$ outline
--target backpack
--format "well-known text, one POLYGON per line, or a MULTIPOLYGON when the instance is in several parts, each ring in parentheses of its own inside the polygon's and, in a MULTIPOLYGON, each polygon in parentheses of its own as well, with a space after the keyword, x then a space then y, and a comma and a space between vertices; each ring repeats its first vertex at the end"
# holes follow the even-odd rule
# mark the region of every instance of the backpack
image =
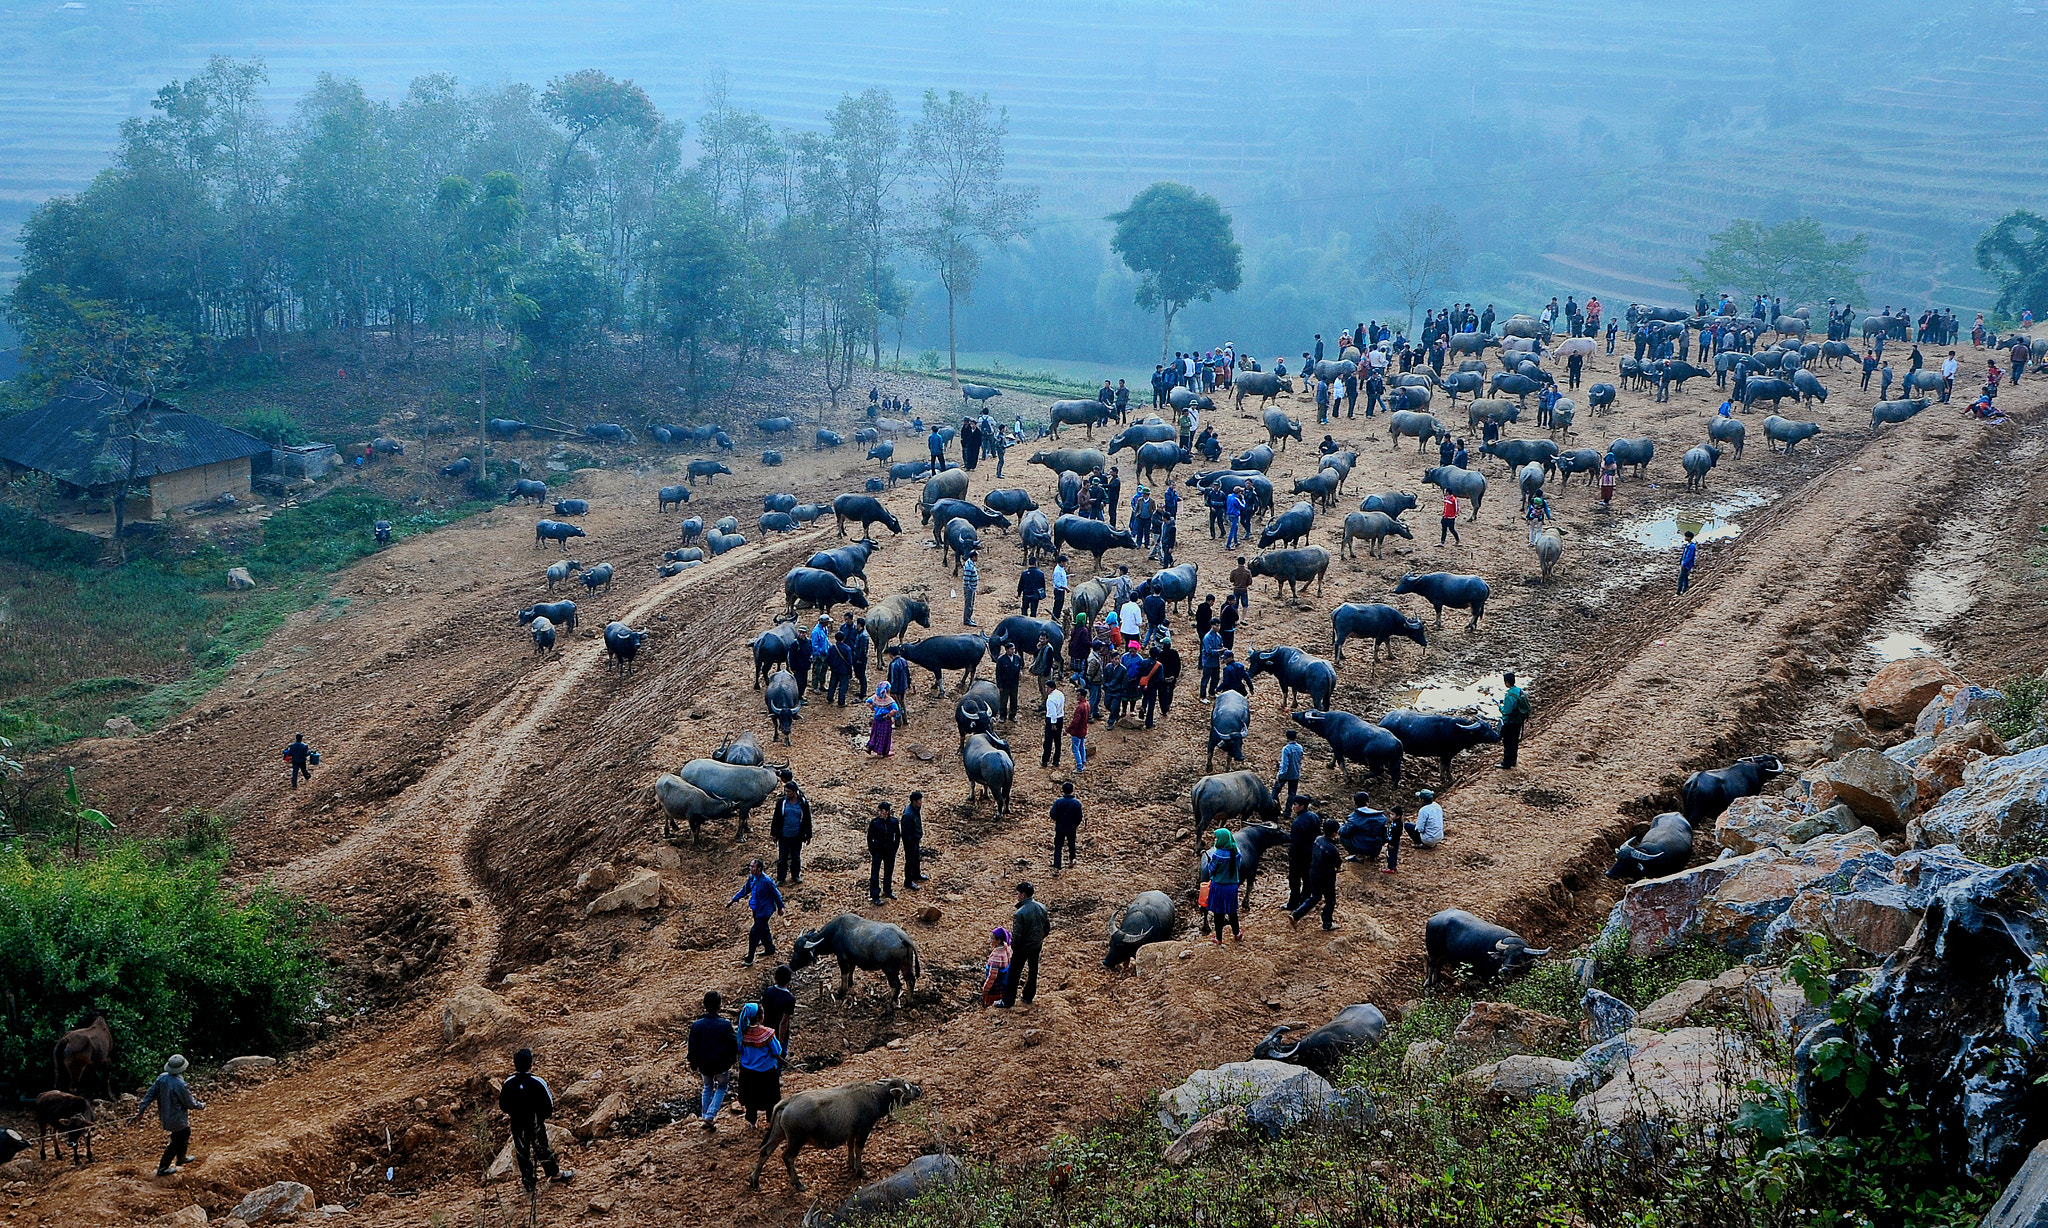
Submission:
POLYGON ((1518 689, 1516 694, 1507 711, 1504 715, 1507 720, 1519 722, 1525 720, 1530 712, 1530 705, 1526 692, 1518 689))

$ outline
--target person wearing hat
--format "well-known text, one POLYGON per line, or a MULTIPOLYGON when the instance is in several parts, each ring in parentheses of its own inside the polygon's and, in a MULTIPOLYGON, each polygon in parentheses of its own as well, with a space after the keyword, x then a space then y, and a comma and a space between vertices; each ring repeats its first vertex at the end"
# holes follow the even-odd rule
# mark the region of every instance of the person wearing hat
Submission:
POLYGON ((1432 790, 1421 790, 1416 797, 1423 803, 1413 822, 1404 825, 1415 847, 1432 849, 1441 844, 1444 836, 1444 818, 1443 809, 1432 790))
POLYGON ((573 1171, 562 1169, 547 1137, 546 1122, 554 1107, 550 1090, 544 1081, 531 1073, 534 1057, 531 1049, 523 1048, 514 1054, 515 1074, 503 1081, 498 1107, 510 1118, 515 1158, 526 1190, 531 1195, 538 1189, 537 1168, 545 1171, 551 1183, 566 1183, 574 1178, 573 1171))
POLYGON ((1290 799, 1293 815, 1289 830, 1289 895, 1287 907, 1291 910, 1310 894, 1309 881, 1315 841, 1321 830, 1322 818, 1312 809, 1315 800, 1304 794, 1296 794, 1290 799))
POLYGON ((1027 880, 1016 886, 1017 907, 1013 915, 1011 966, 1005 982, 1001 1006, 1013 1007, 1021 994, 1023 1003, 1030 1005, 1034 1000, 1043 943, 1049 932, 1050 920, 1046 908, 1035 900, 1035 886, 1027 880))
POLYGON ((1223 927, 1228 924, 1236 941, 1241 942, 1242 938, 1238 915, 1238 902, 1240 878, 1240 863, 1233 836, 1228 829, 1218 827, 1213 834, 1214 847, 1204 855, 1201 872, 1202 881, 1208 885, 1204 911, 1215 920, 1215 945, 1222 945, 1223 927))
POLYGON ((865 748, 869 754, 888 757, 893 754, 892 743, 895 720, 901 710, 892 695, 892 685, 885 681, 878 684, 874 694, 866 701, 871 711, 871 732, 865 748))
POLYGON ((160 1124, 169 1133, 169 1141, 162 1154, 156 1174, 160 1177, 168 1175, 182 1165, 195 1163, 198 1158, 187 1154, 191 1131, 189 1111, 206 1109, 206 1104, 195 1097, 182 1077, 190 1065, 182 1055, 173 1054, 166 1062, 162 1072, 138 1105, 133 1120, 139 1122, 150 1105, 156 1103, 160 1124))

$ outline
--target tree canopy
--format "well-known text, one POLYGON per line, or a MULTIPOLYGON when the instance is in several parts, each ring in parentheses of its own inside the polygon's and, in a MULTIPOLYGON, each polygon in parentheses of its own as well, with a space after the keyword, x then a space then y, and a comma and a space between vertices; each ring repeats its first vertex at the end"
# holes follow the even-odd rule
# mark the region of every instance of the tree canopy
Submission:
POLYGON ((1818 303, 1831 296, 1852 303, 1863 295, 1859 267, 1869 247, 1865 236, 1830 243, 1820 224, 1811 217, 1801 217, 1767 228, 1750 219, 1735 219, 1723 230, 1709 237, 1709 247, 1696 259, 1697 271, 1680 271, 1682 282, 1697 293, 1711 295, 1722 292, 1781 297, 1787 304, 1818 303))
POLYGON ((1216 292, 1234 292, 1242 282, 1242 250, 1235 238, 1231 220, 1214 197, 1178 183, 1161 180, 1140 191, 1126 209, 1109 217, 1116 227, 1110 246, 1140 279, 1133 299, 1141 308, 1162 314, 1161 359, 1169 352, 1172 324, 1177 313, 1191 301, 1209 301, 1216 292))
POLYGON ((1440 205, 1406 210, 1391 222, 1378 226, 1366 261, 1374 275, 1391 286, 1407 308, 1409 328, 1413 329, 1415 308, 1454 281, 1468 256, 1455 218, 1440 205))
POLYGON ((2048 220, 2029 210, 2020 209, 2006 215, 1979 237, 1973 249, 1978 266, 1996 281, 2001 292, 1995 308, 2000 312, 2016 318, 2022 310, 2032 309, 2037 318, 2048 317, 2048 220))

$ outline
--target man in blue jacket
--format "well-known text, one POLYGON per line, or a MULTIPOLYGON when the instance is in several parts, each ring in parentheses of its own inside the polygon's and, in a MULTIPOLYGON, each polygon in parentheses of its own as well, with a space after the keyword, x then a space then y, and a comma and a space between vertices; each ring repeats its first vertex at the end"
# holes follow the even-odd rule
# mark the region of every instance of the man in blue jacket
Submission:
POLYGON ((715 989, 703 995, 704 1014, 692 1023, 688 1037, 687 1062, 701 1077, 700 1114, 704 1130, 714 1129, 730 1085, 731 1069, 738 1057, 738 1040, 732 1024, 722 1017, 722 995, 715 989))
MULTIPOLYGON (((767 954, 774 955, 776 951, 769 925, 770 918, 783 911, 783 899, 775 883, 766 874, 763 861, 757 858, 752 861, 748 878, 726 907, 746 898, 753 919, 747 955, 743 961, 744 966, 752 966, 757 948, 764 948, 767 954)), ((796 787, 792 784, 788 787, 793 792, 796 787)))

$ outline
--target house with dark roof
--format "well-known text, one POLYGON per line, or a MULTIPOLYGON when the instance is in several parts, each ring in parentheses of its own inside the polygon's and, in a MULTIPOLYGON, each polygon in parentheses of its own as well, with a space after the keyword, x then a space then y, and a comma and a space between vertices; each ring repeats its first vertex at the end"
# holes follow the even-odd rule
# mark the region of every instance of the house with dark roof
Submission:
POLYGON ((129 519, 147 519, 174 509, 205 502, 224 494, 248 496, 258 460, 267 461, 271 450, 264 440, 180 410, 169 402, 88 379, 76 379, 40 408, 0 419, 0 461, 13 473, 28 471, 49 475, 69 497, 102 498, 114 494, 128 468, 130 423, 159 442, 142 444, 126 512, 129 519))

